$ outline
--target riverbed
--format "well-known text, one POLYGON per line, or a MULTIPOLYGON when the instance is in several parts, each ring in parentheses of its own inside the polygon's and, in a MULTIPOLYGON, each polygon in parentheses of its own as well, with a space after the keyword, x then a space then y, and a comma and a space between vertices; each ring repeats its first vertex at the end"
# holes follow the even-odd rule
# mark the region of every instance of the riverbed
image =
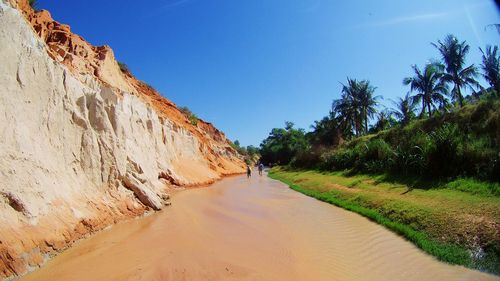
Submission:
POLYGON ((401 237, 359 215, 319 201, 296 192, 279 182, 264 176, 255 175, 249 179, 244 176, 229 177, 208 187, 184 190, 172 196, 172 206, 150 216, 121 223, 80 242, 51 260, 40 269, 26 276, 21 280, 149 280, 399 280, 500 280, 497 276, 443 263, 426 254, 401 237))

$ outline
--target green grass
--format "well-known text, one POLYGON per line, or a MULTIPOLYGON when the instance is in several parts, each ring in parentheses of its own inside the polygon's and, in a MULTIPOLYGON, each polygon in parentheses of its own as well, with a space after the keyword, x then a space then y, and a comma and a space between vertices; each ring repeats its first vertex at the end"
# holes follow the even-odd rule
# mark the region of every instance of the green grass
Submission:
POLYGON ((386 175, 370 175, 352 174, 348 172, 330 172, 286 170, 280 167, 271 169, 270 176, 287 184, 293 189, 304 194, 364 216, 404 237, 426 252, 443 261, 500 274, 498 225, 500 221, 500 198, 490 190, 499 187, 470 179, 461 179, 446 183, 409 180, 413 185, 411 186, 386 175))
POLYGON ((468 178, 466 179, 457 179, 446 184, 445 188, 453 189, 473 194, 490 195, 500 195, 500 184, 496 183, 483 182, 473 179, 468 178))

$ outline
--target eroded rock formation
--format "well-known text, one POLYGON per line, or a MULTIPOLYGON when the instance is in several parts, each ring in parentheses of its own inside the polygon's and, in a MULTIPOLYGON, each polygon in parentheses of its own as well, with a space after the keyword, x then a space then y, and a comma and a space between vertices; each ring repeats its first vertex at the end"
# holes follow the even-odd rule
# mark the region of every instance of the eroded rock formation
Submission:
POLYGON ((50 256, 67 247, 76 240, 125 218, 141 215, 148 210, 158 210, 168 203, 168 188, 174 186, 187 186, 210 183, 225 175, 243 172, 243 163, 236 151, 232 149, 223 133, 201 119, 195 127, 173 104, 147 85, 120 68, 109 46, 95 47, 71 32, 70 27, 54 21, 48 11, 34 12, 25 0, 0 0, 0 269, 0 279, 23 274, 40 265, 50 256))

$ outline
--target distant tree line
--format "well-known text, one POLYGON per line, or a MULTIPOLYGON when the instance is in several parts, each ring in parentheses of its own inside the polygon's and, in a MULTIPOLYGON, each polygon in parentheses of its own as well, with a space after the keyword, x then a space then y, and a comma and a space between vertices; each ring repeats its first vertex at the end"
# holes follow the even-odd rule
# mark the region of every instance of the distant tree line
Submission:
POLYGON ((394 108, 386 108, 380 105, 381 96, 375 94, 377 88, 368 81, 348 78, 346 83, 342 84, 341 97, 333 101, 330 113, 322 119, 313 123, 311 132, 295 128, 293 123, 287 121, 284 128, 274 128, 260 146, 261 160, 267 164, 292 165, 299 167, 317 167, 329 169, 354 169, 367 172, 392 172, 423 175, 452 176, 462 175, 497 180, 500 176, 500 72, 500 54, 497 46, 488 46, 484 49, 478 48, 482 55, 482 61, 479 67, 466 64, 466 58, 471 48, 466 41, 461 41, 452 35, 447 35, 444 39, 431 44, 438 50, 440 58, 429 62, 421 68, 416 65, 412 66, 413 76, 404 78, 402 82, 409 87, 409 92, 393 102, 394 108), (480 74, 488 84, 485 88, 477 80, 480 74), (444 169, 436 164, 454 167, 444 169), (463 94, 470 89, 472 95, 463 94))
POLYGON ((256 146, 250 145, 245 147, 241 146, 239 141, 235 139, 235 141, 230 143, 233 148, 241 155, 243 156, 245 161, 247 165, 255 164, 255 163, 258 159, 260 154, 259 152, 259 148, 255 147, 256 146))

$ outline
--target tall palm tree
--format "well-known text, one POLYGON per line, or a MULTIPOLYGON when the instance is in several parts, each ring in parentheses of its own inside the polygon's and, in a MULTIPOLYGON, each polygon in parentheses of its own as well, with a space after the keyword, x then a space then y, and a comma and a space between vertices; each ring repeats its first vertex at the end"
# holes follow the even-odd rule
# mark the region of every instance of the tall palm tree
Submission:
POLYGON ((445 96, 448 90, 444 79, 443 78, 444 74, 440 71, 442 67, 440 65, 431 63, 426 65, 422 72, 416 65, 412 66, 416 76, 404 78, 403 84, 410 85, 411 91, 416 92, 416 94, 413 98, 413 103, 422 103, 422 110, 420 115, 422 118, 427 108, 428 115, 431 116, 431 107, 437 108, 434 103, 445 104, 446 100, 445 96))
POLYGON ((403 98, 399 98, 397 101, 393 102, 396 108, 392 112, 392 113, 399 121, 402 125, 407 125, 415 115, 414 112, 415 106, 416 104, 414 103, 410 94, 410 92, 408 92, 403 98))
POLYGON ((358 82, 358 89, 357 96, 359 100, 360 112, 361 117, 364 122, 364 132, 367 133, 368 131, 368 119, 373 117, 373 115, 377 112, 376 107, 378 103, 377 101, 381 96, 374 96, 374 92, 376 88, 372 86, 368 80, 363 80, 358 82))
POLYGON ((354 131, 354 133, 357 137, 359 135, 359 131, 358 114, 353 93, 347 88, 344 86, 342 96, 340 99, 333 101, 332 106, 332 110, 336 118, 344 131, 354 131))
POLYGON ((374 115, 376 111, 377 100, 379 97, 373 95, 375 88, 366 80, 358 81, 355 79, 348 78, 347 86, 343 84, 341 99, 334 101, 332 105, 333 112, 335 112, 340 124, 348 124, 354 131, 355 135, 358 136, 362 133, 366 133, 368 128, 368 119, 374 115))
POLYGON ((437 44, 432 42, 431 44, 438 49, 441 55, 446 71, 445 75, 443 77, 444 80, 454 85, 451 93, 454 100, 458 102, 461 107, 463 106, 463 100, 462 89, 470 88, 474 91, 474 87, 480 88, 479 84, 475 79, 477 76, 477 68, 472 64, 468 66, 465 66, 465 58, 469 51, 470 47, 465 41, 460 42, 452 35, 450 34, 445 37, 444 41, 438 40, 437 44))
POLYGON ((497 95, 500 94, 500 54, 497 54, 498 50, 498 46, 492 47, 488 45, 485 53, 480 47, 479 49, 482 54, 482 63, 481 67, 483 70, 483 76, 491 86, 496 91, 497 95))

